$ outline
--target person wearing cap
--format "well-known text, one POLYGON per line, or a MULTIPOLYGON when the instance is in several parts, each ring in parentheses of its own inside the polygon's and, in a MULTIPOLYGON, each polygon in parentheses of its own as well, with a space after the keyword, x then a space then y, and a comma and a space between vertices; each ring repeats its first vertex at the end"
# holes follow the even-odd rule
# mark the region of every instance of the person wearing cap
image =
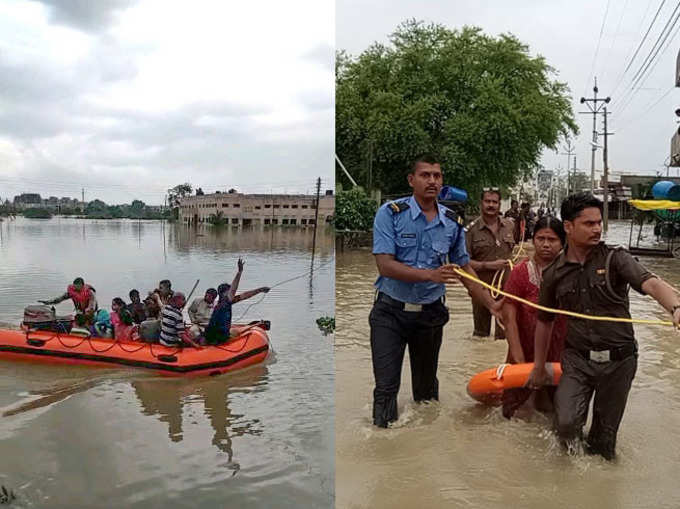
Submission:
MULTIPOLYGON (((383 204, 376 213, 373 231, 373 249, 379 274, 375 284, 376 298, 369 316, 371 352, 375 382, 372 415, 374 425, 385 428, 398 418, 397 399, 405 350, 408 344, 411 369, 413 396, 416 401, 438 400, 439 390, 436 373, 443 328, 450 316, 445 303, 446 283, 458 282, 459 278, 447 263, 456 264, 474 276, 465 244, 465 235, 460 216, 437 202, 442 185, 443 176, 439 160, 432 155, 424 154, 415 158, 407 177, 413 193, 411 197, 383 204)), ((497 317, 500 307, 481 286, 462 279, 470 294, 485 303, 497 317)))
MULTIPOLYGON (((510 272, 510 261, 515 243, 514 224, 510 219, 503 218, 500 214, 500 208, 501 194, 499 188, 486 188, 482 191, 480 207, 482 214, 468 226, 466 236, 466 245, 470 258, 470 264, 482 281, 490 285, 495 277, 501 280, 500 284, 501 288, 506 282, 510 272), (500 277, 499 271, 504 271, 500 277)), ((489 336, 491 331, 491 315, 484 303, 472 297, 474 331, 472 335, 482 337, 489 336)), ((494 335, 495 339, 505 339, 505 333, 496 320, 494 335)))
POLYGON ((183 346, 183 341, 194 347, 201 347, 195 343, 186 329, 183 318, 182 310, 186 302, 186 298, 182 292, 174 292, 163 309, 161 315, 161 322, 160 343, 165 346, 172 347, 179 347, 183 346))
POLYGON ((50 300, 39 300, 38 302, 48 305, 57 304, 67 299, 71 299, 77 312, 82 313, 90 318, 98 308, 95 289, 89 285, 85 283, 83 277, 77 277, 70 286, 68 285, 66 292, 58 297, 50 300))
POLYGON ((211 345, 223 344, 228 341, 234 335, 238 333, 238 327, 232 328, 231 324, 232 320, 232 305, 236 303, 249 298, 260 293, 266 293, 270 291, 269 287, 262 287, 239 294, 236 294, 244 266, 244 262, 240 257, 237 264, 238 271, 231 285, 224 283, 220 284, 217 289, 219 300, 213 311, 208 324, 205 330, 204 336, 206 344, 211 345))

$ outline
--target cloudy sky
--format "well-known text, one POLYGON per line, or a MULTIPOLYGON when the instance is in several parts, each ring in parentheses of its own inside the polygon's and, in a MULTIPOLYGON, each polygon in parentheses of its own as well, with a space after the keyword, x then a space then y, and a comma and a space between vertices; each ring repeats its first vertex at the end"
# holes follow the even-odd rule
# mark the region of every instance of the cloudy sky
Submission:
MULTIPOLYGON (((336 46, 357 55, 374 41, 387 42, 387 36, 401 22, 409 18, 444 24, 450 28, 459 28, 465 25, 479 26, 488 34, 512 33, 529 46, 531 53, 543 55, 558 72, 557 79, 568 84, 574 97, 573 107, 575 112, 588 110, 578 102, 581 96, 592 97, 593 77, 597 76, 600 97, 611 96, 608 130, 616 133, 609 138, 609 166, 612 171, 643 173, 667 172, 664 165, 670 155, 670 139, 677 126, 674 110, 680 106, 680 90, 673 87, 680 40, 677 34, 680 29, 680 4, 663 0, 520 0, 507 1, 451 0, 443 1, 378 0, 369 3, 355 0, 336 0, 336 46), (669 33, 666 41, 657 45, 660 50, 647 69, 636 76, 661 33, 669 33), (650 25, 651 30, 634 59, 635 53, 650 25), (661 32, 668 21, 668 32, 661 32), (652 21, 658 10, 658 17, 652 26, 652 21)), ((591 162, 592 115, 577 114, 581 132, 575 141, 577 166, 590 172, 591 162)), ((568 156, 549 151, 543 154, 543 164, 549 169, 566 166, 568 156)), ((597 150, 596 169, 603 169, 602 150, 597 150)), ((596 128, 602 133, 601 115, 596 128)), ((671 175, 678 175, 678 169, 671 168, 671 175)))
POLYGON ((166 188, 187 181, 208 191, 233 187, 245 192, 313 192, 316 177, 322 177, 325 187, 333 187, 333 85, 334 3, 330 0, 297 0, 289 2, 254 0, 248 2, 159 0, 3 0, 0 4, 0 197, 4 199, 23 192, 79 197, 84 186, 86 200, 98 198, 111 203, 126 203, 137 197, 150 204, 162 204, 166 188))

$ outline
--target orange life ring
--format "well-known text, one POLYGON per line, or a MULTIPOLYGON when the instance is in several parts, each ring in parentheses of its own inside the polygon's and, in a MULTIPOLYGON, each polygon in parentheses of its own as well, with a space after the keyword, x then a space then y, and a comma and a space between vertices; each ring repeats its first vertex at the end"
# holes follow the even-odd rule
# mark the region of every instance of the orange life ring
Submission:
MULTIPOLYGON (((533 363, 524 363, 520 364, 502 364, 495 368, 492 368, 481 372, 472 377, 467 386, 467 392, 474 399, 485 404, 496 405, 500 404, 503 391, 504 389, 519 388, 524 386, 534 365, 533 363)), ((557 362, 546 363, 546 369, 551 379, 552 385, 558 385, 562 372, 561 365, 557 362)))

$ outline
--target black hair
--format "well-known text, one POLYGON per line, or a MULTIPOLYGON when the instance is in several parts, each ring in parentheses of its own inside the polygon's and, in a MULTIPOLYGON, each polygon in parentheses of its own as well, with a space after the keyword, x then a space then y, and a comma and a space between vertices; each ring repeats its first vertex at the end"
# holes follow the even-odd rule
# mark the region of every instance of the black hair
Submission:
POLYGON ((84 280, 82 277, 78 277, 74 279, 73 284, 74 285, 79 285, 77 284, 84 285, 84 280))
POLYGON ((171 287, 171 281, 167 279, 166 279, 159 281, 159 287, 164 284, 165 284, 169 287, 171 287))
POLYGON ((534 235, 540 230, 546 228, 551 229, 559 238, 563 246, 565 243, 566 235, 562 221, 556 218, 549 215, 545 215, 537 221, 534 227, 534 235))
POLYGON ((571 194, 561 203, 561 215, 562 221, 572 221, 579 216, 582 211, 587 208, 598 208, 602 214, 603 208, 603 203, 591 193, 587 192, 581 192, 579 193, 571 194))
POLYGON ((416 170, 417 165, 420 163, 424 163, 432 165, 436 164, 440 164, 439 158, 431 153, 422 153, 415 157, 411 165, 409 173, 414 174, 416 170))
POLYGON ((124 308, 126 305, 123 299, 119 297, 117 297, 112 300, 112 303, 115 303, 119 305, 124 308))
POLYGON ((498 197, 499 203, 502 199, 502 197, 501 192, 499 188, 487 188, 483 189, 480 196, 480 200, 484 200, 484 195, 488 193, 496 194, 498 197))
POLYGON ((123 324, 129 326, 133 324, 133 319, 131 314, 127 309, 123 308, 118 313, 118 315, 120 319, 123 324))
POLYGON ((218 295, 218 291, 217 290, 213 288, 208 288, 210 289, 206 290, 206 294, 210 294, 215 296, 218 295))
POLYGON ((138 296, 140 295, 138 290, 134 289, 133 289, 129 292, 129 296, 132 300, 133 295, 137 295, 138 296))
POLYGON ((225 283, 219 285, 217 291, 219 295, 223 295, 227 293, 230 290, 231 286, 232 285, 225 283))
POLYGON ((517 200, 513 199, 511 201, 511 206, 516 204, 519 205, 519 202, 517 200))

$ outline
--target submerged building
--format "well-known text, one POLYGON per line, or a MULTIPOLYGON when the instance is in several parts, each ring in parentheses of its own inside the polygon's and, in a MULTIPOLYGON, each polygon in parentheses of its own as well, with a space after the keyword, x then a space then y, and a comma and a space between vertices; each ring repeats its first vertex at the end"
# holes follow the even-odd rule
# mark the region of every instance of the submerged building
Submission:
MULTIPOLYGON (((316 206, 316 195, 254 194, 243 194, 235 192, 223 193, 216 193, 182 197, 179 202, 179 219, 182 224, 192 225, 207 224, 211 223, 211 219, 216 219, 234 226, 246 226, 285 225, 308 226, 315 224, 316 206)), ((329 223, 333 220, 335 206, 335 197, 332 190, 327 190, 319 199, 318 221, 320 226, 329 223)))

